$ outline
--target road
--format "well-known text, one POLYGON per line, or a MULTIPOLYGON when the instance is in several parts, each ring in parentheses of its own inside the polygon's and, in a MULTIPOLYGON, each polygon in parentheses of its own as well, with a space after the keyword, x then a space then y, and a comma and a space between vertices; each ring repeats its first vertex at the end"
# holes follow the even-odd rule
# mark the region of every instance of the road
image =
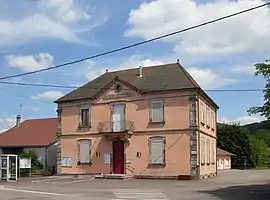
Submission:
POLYGON ((34 178, 30 178, 22 179, 18 182, 14 183, 3 183, 0 189, 0 200, 76 200, 125 200, 148 200, 152 199, 159 200, 241 200, 270 200, 270 170, 248 170, 246 171, 230 171, 220 173, 218 177, 210 179, 195 181, 180 181, 158 180, 95 180, 89 177, 79 178, 68 177, 34 178))

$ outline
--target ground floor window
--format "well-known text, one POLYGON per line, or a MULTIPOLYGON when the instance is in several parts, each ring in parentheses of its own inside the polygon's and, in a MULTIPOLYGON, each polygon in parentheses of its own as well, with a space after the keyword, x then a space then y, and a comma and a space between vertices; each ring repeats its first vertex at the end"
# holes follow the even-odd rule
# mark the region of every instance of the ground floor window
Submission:
POLYGON ((90 139, 82 139, 84 140, 79 140, 78 143, 78 160, 79 164, 90 164, 91 162, 91 147, 92 143, 90 139))
POLYGON ((154 165, 165 165, 165 147, 166 139, 163 137, 153 137, 149 138, 149 164, 154 165))

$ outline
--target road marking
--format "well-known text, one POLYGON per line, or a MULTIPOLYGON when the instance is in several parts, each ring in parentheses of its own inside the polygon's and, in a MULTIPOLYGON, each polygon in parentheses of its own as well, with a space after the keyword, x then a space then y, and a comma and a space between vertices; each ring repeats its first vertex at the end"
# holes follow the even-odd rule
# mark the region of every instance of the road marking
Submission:
POLYGON ((115 197, 110 199, 113 200, 122 200, 126 199, 141 200, 149 200, 153 199, 158 200, 169 200, 169 198, 163 193, 157 190, 153 190, 149 189, 150 190, 144 189, 116 189, 112 191, 115 197))
POLYGON ((53 196, 69 196, 71 195, 56 193, 47 192, 37 191, 28 190, 16 189, 10 188, 0 187, 0 190, 12 191, 17 192, 29 193, 34 194, 50 195, 53 196))

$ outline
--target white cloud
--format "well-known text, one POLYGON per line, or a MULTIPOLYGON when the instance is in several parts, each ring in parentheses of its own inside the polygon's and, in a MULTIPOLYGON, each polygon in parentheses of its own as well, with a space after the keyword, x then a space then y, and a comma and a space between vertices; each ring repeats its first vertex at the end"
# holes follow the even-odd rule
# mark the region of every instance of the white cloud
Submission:
POLYGON ((11 116, 9 117, 0 117, 0 133, 4 132, 5 131, 14 126, 15 126, 16 122, 16 116, 11 116))
MULTIPOLYGON (((186 55, 193 56, 192 59, 198 58, 200 56, 208 56, 212 59, 213 54, 217 56, 256 51, 261 52, 269 49, 270 42, 269 38, 270 30, 270 14, 268 6, 241 15, 202 27, 180 34, 168 38, 162 41, 175 44, 175 52, 183 58, 186 55)), ((247 9, 265 3, 263 0, 240 0, 236 1, 226 0, 218 0, 199 4, 192 0, 156 0, 142 3, 138 9, 130 10, 128 22, 130 28, 126 30, 125 35, 132 37, 139 37, 144 39, 148 39, 157 36, 186 28, 204 22, 247 9)))
POLYGON ((82 20, 87 20, 91 18, 91 17, 88 12, 83 12, 83 9, 73 0, 42 0, 39 6, 44 12, 49 13, 55 18, 68 23, 74 22, 82 20))
POLYGON ((110 71, 114 71, 121 70, 129 68, 135 68, 141 66, 148 66, 159 65, 164 64, 164 61, 147 58, 137 55, 132 55, 132 56, 122 61, 122 63, 118 65, 105 67, 100 67, 96 65, 99 65, 91 61, 86 64, 86 69, 83 73, 87 80, 91 80, 97 77, 106 72, 106 68, 107 69, 110 71))
POLYGON ((192 76, 199 84, 203 89, 214 89, 224 87, 224 86, 236 83, 237 81, 236 79, 228 78, 227 78, 220 74, 216 72, 209 68, 200 68, 190 67, 192 68, 187 68, 187 70, 192 76))
MULTIPOLYGON (((16 45, 31 42, 40 39, 59 39, 68 42, 86 44, 79 36, 79 34, 90 30, 104 23, 107 19, 99 19, 96 14, 94 18, 89 17, 95 14, 90 12, 83 7, 78 4, 76 0, 42 0, 34 2, 30 5, 36 5, 34 6, 29 6, 29 14, 20 16, 16 18, 13 16, 13 12, 8 13, 7 12, 8 16, 4 15, 0 17, 0 46, 16 45)), ((12 6, 12 11, 14 11, 14 6, 12 6)))
POLYGON ((36 55, 11 55, 5 56, 5 59, 7 63, 10 67, 19 68, 24 71, 28 72, 36 70, 44 69, 50 67, 51 67, 52 64, 54 59, 53 55, 52 55, 48 53, 40 53, 36 55))
POLYGON ((32 99, 37 100, 48 100, 53 101, 59 98, 65 94, 59 91, 48 91, 46 92, 40 93, 34 96, 32 96, 32 99))
POLYGON ((217 122, 230 124, 235 123, 240 123, 242 125, 258 122, 265 120, 266 120, 266 118, 261 116, 250 116, 246 115, 248 116, 242 116, 232 119, 224 117, 223 117, 217 120, 219 121, 217 122))

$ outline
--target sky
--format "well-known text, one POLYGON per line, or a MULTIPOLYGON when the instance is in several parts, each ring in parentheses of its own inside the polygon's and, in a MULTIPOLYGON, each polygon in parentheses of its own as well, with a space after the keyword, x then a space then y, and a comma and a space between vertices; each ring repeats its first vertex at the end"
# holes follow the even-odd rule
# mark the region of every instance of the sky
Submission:
MULTIPOLYGON (((89 0, 0 0, 0 77, 42 69, 59 64, 79 59, 165 34, 246 9, 265 3, 263 0, 165 0, 125 1, 124 5, 122 0, 107 1, 89 0)), ((44 72, 5 80, 6 81, 15 82, 79 86, 91 80, 109 69, 109 71, 121 69, 155 65, 176 62, 178 58, 181 63, 195 79, 203 89, 259 89, 264 88, 264 78, 254 76, 254 64, 270 58, 270 11, 268 6, 259 9, 228 19, 150 43, 123 51, 61 68, 44 72)), ((0 84, 0 131, 8 128, 14 125, 16 115, 20 113, 24 119, 56 117, 56 105, 53 101, 72 90, 70 89, 48 88, 8 85, 0 84)), ((208 93, 219 106, 218 117, 218 122, 239 122, 243 124, 265 120, 259 116, 248 116, 247 109, 252 106, 258 106, 262 104, 263 92, 209 92, 208 93)))

